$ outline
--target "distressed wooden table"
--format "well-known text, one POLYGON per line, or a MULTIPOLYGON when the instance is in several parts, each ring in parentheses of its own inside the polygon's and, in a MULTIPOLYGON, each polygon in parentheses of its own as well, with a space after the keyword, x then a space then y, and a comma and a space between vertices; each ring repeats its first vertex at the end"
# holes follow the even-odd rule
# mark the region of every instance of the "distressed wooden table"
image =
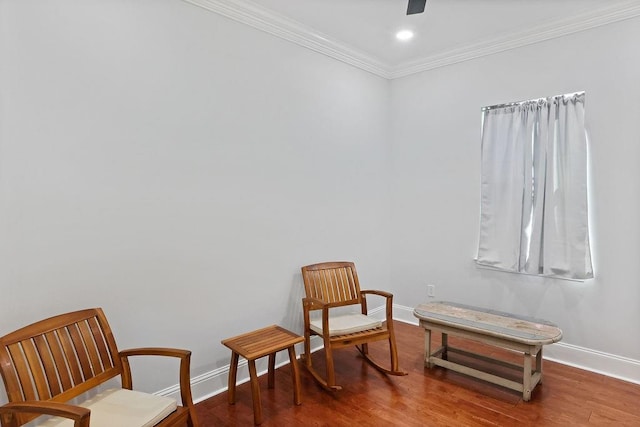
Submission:
POLYGON ((539 319, 449 302, 434 302, 418 305, 414 310, 414 316, 419 319, 420 326, 425 329, 425 366, 431 368, 436 365, 521 392, 525 402, 530 400, 532 391, 542 380, 542 349, 544 345, 560 341, 562 337, 562 331, 553 323, 539 319), (520 352, 524 355, 523 365, 515 364, 484 355, 451 347, 448 343, 448 335, 472 340, 490 345, 520 352), (466 365, 448 360, 448 352, 461 354, 470 358, 522 371, 522 381, 520 382, 479 370, 466 365), (441 347, 432 352, 431 343, 431 332, 441 333, 442 343, 441 347), (535 368, 531 367, 535 356, 535 368))

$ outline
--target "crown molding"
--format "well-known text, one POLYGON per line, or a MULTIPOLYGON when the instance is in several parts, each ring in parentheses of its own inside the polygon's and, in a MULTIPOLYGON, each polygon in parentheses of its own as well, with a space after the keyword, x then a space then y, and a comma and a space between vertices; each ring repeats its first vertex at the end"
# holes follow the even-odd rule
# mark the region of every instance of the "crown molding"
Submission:
POLYGON ((184 1, 268 33, 356 67, 387 79, 390 79, 390 67, 382 62, 322 33, 291 19, 275 13, 255 3, 236 0, 182 0, 184 1))
POLYGON ((394 79, 466 61, 572 34, 605 25, 640 16, 640 0, 632 0, 622 3, 607 6, 568 18, 560 19, 541 25, 526 28, 521 31, 508 33, 484 39, 475 43, 440 52, 417 60, 395 66, 389 65, 342 42, 291 19, 275 13, 253 2, 242 0, 182 0, 187 2, 239 22, 351 65, 386 79, 394 79))
POLYGON ((487 38, 475 43, 440 52, 431 56, 400 65, 390 71, 390 79, 397 78, 490 55, 501 52, 569 35, 601 26, 640 16, 640 1, 633 0, 625 3, 601 8, 585 13, 576 15, 570 18, 560 19, 541 25, 530 27, 518 32, 506 33, 495 37, 487 38))

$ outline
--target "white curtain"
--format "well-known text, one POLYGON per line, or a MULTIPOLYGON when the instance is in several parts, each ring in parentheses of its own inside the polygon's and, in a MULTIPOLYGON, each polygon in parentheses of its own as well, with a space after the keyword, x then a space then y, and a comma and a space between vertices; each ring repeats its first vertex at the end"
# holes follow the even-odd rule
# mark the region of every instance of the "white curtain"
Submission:
POLYGON ((477 264, 508 271, 581 280, 593 277, 589 240, 587 208, 587 142, 584 124, 584 92, 482 108, 481 220, 477 264))

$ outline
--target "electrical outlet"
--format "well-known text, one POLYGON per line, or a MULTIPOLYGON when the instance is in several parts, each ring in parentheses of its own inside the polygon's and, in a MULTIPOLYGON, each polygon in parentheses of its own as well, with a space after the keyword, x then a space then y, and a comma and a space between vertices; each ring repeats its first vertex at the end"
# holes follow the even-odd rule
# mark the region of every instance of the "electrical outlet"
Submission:
POLYGON ((434 298, 435 296, 435 285, 427 285, 427 296, 430 298, 434 298))

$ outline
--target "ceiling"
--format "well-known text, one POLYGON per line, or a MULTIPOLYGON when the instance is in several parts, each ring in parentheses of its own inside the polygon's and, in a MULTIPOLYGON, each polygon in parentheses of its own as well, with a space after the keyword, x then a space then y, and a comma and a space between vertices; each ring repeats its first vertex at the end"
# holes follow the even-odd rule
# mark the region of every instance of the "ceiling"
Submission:
POLYGON ((640 0, 427 0, 425 13, 406 16, 407 0, 184 0, 336 58, 387 78, 393 78, 460 61, 568 34, 640 15, 640 0), (416 35, 411 41, 401 42, 395 38, 396 31, 409 28, 416 35))

